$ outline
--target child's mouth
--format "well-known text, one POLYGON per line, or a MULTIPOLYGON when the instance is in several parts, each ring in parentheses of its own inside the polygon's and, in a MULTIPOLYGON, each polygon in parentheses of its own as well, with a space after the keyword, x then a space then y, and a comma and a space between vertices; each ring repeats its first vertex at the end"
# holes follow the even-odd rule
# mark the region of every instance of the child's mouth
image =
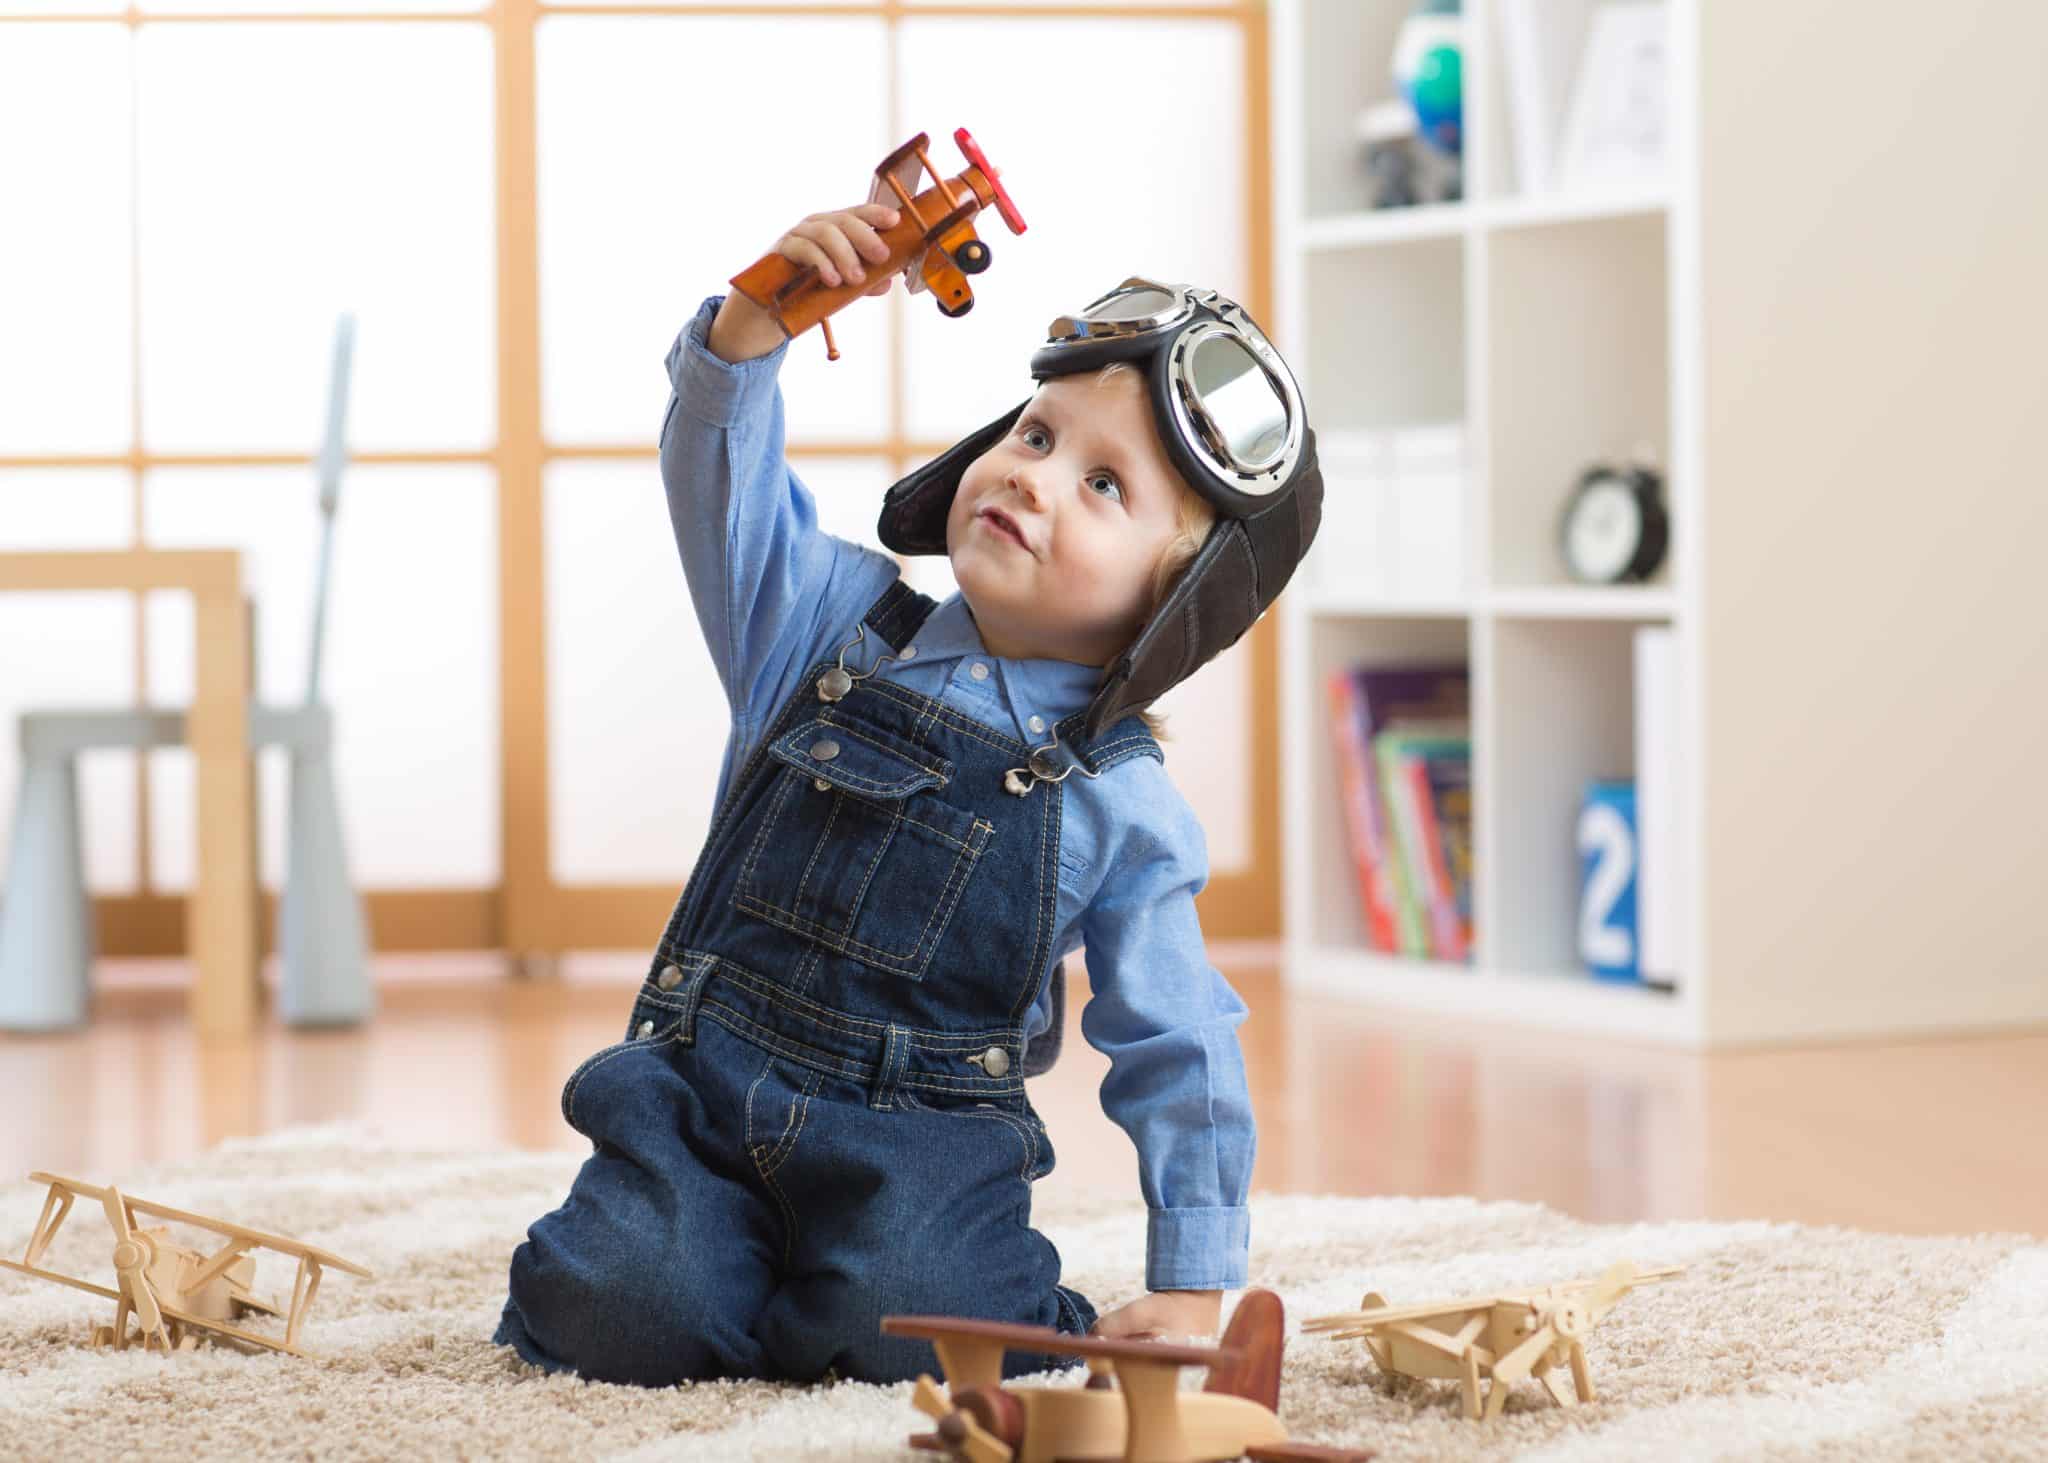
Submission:
POLYGON ((1028 546, 1017 526, 1008 518, 993 510, 988 510, 980 515, 981 521, 1002 537, 1028 550, 1028 546))

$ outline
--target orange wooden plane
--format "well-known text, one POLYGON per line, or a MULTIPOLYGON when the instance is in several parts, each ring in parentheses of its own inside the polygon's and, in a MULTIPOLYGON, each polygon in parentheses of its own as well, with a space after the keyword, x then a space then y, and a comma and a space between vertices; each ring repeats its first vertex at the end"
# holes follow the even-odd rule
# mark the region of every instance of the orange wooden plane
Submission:
POLYGON ((22 1262, 0 1259, 0 1266, 96 1294, 118 1303, 113 1325, 95 1327, 92 1343, 126 1349, 131 1314, 144 1349, 191 1350, 205 1332, 251 1346, 307 1357, 298 1340, 326 1267, 371 1279, 370 1271, 328 1252, 293 1240, 123 1194, 119 1191, 37 1171, 28 1178, 50 1188, 22 1262), (78 1197, 101 1201, 114 1236, 113 1260, 118 1288, 110 1288, 37 1265, 78 1197), (295 1257, 297 1270, 290 1308, 285 1311, 253 1293, 255 1257, 247 1252, 260 1247, 295 1257), (135 1228, 135 1215, 154 1216, 212 1232, 225 1240, 209 1254, 176 1242, 167 1227, 135 1228), (282 1337, 234 1324, 253 1312, 285 1320, 282 1337))
MULTIPOLYGON (((950 180, 940 175, 927 154, 928 134, 921 133, 888 155, 876 169, 868 201, 889 203, 898 208, 898 224, 877 232, 890 251, 885 262, 862 262, 872 277, 907 272, 910 292, 930 291, 941 314, 956 318, 971 309, 975 298, 966 276, 982 273, 992 262, 992 250, 975 232, 973 220, 982 209, 994 205, 1013 234, 1023 234, 1026 224, 999 180, 999 174, 964 127, 953 135, 970 166, 950 180), (928 171, 935 185, 919 194, 915 186, 928 171)), ((828 288, 815 267, 795 263, 772 250, 729 281, 736 290, 776 318, 791 339, 817 323, 823 330, 829 360, 839 359, 827 317, 865 293, 872 284, 847 280, 828 288)))
POLYGON ((1362 1463, 1371 1452, 1291 1443, 1277 1413, 1284 1331, 1282 1303, 1271 1290, 1251 1290, 1241 1300, 1219 1348, 1071 1335, 1050 1328, 936 1316, 885 1316, 883 1333, 931 1341, 948 1380, 945 1392, 928 1376, 919 1377, 914 1403, 936 1422, 936 1431, 911 1438, 912 1447, 945 1452, 963 1463, 1199 1463, 1247 1456, 1262 1463, 1362 1463), (1091 1374, 1087 1386, 1002 1387, 1002 1357, 1010 1349, 1085 1358, 1091 1374), (1199 1393, 1178 1390, 1177 1372, 1189 1365, 1209 1367, 1207 1387, 1199 1393))

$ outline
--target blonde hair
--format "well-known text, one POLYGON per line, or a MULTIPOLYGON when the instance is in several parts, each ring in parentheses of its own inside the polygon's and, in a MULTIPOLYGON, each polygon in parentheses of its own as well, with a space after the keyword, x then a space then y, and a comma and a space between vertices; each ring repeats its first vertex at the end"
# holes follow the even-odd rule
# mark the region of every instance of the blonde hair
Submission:
MULTIPOLYGON (((1175 473, 1177 530, 1163 549, 1155 566, 1146 613, 1148 619, 1158 609, 1207 539, 1217 517, 1215 508, 1175 473)), ((1142 388, 1143 383, 1129 363, 1113 362, 1094 373, 1097 389, 1126 374, 1142 388)), ((1139 714, 1150 735, 1162 740, 1167 737, 1164 715, 1147 709, 1139 714)))

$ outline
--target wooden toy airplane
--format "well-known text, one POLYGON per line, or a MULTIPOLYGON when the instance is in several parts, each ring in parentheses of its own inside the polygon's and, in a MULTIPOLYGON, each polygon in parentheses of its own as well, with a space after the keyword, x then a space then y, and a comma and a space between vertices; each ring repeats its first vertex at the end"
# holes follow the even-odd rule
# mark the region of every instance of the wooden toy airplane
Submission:
POLYGON ((1056 1460, 1123 1460, 1127 1463, 1199 1463, 1247 1456, 1262 1463, 1362 1463, 1371 1452, 1291 1443, 1276 1414, 1284 1333, 1281 1301, 1272 1291, 1252 1290, 1242 1298, 1219 1348, 1076 1336, 1049 1328, 935 1316, 890 1316, 880 1322, 883 1333, 931 1341, 948 1380, 946 1393, 928 1376, 919 1377, 914 1404, 938 1423, 936 1432, 912 1436, 911 1445, 972 1463, 1052 1463, 1056 1460), (1086 1387, 1001 1387, 1003 1355, 1011 1348, 1086 1358, 1091 1375, 1086 1387), (1210 1368, 1203 1392, 1182 1392, 1177 1387, 1178 1370, 1188 1365, 1210 1368))
MULTIPOLYGON (((871 278, 907 271, 909 291, 930 290, 941 313, 956 318, 971 309, 975 298, 965 276, 985 271, 993 260, 989 246, 974 233, 973 217, 993 204, 1013 234, 1023 234, 1027 225, 998 179, 999 175, 965 128, 958 128, 953 137, 971 166, 950 180, 940 175, 927 156, 928 134, 921 133, 891 153, 876 168, 868 202, 885 202, 898 208, 898 224, 877 232, 890 251, 885 262, 862 261, 871 278), (936 186, 912 196, 923 172, 930 172, 936 186)), ((838 286, 825 287, 816 268, 791 261, 772 250, 729 281, 735 289, 776 318, 791 339, 817 323, 822 328, 830 361, 839 359, 827 317, 865 293, 872 285, 845 280, 838 286)))
POLYGON ((1594 1400, 1583 1343, 1585 1335, 1636 1285, 1681 1275, 1682 1267, 1642 1270, 1623 1260, 1598 1277, 1543 1288, 1390 1308, 1377 1292, 1364 1296, 1359 1313, 1312 1318, 1304 1323, 1305 1332, 1329 1332, 1333 1339, 1364 1339, 1377 1366, 1388 1375, 1460 1380, 1466 1417, 1491 1420, 1501 1414, 1509 1390, 1526 1377, 1535 1376, 1561 1407, 1594 1400), (1577 1396, 1552 1368, 1568 1365, 1577 1396), (1491 1377, 1481 1413, 1480 1376, 1491 1377))
POLYGON ((372 1273, 337 1256, 302 1243, 123 1194, 113 1186, 102 1188, 38 1171, 28 1177, 50 1189, 22 1262, 0 1259, 1 1266, 103 1296, 118 1303, 113 1325, 94 1328, 93 1344, 125 1349, 130 1340, 128 1320, 133 1314, 143 1347, 182 1351, 196 1348, 200 1333, 213 1333, 245 1344, 307 1357, 297 1342, 326 1267, 368 1279, 372 1273), (118 1290, 37 1266, 67 1215, 75 1197, 100 1200, 115 1236, 113 1255, 118 1290), (296 1256, 298 1268, 289 1312, 252 1293, 256 1247, 296 1256), (132 1218, 141 1213, 215 1232, 226 1240, 209 1255, 173 1241, 167 1227, 135 1229, 132 1218), (231 1324, 252 1312, 285 1319, 283 1339, 231 1324))

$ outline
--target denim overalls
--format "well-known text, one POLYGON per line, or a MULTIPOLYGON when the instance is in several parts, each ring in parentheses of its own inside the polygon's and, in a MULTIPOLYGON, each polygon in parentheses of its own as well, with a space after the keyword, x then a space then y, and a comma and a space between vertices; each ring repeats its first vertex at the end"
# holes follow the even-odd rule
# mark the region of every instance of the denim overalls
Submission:
MULTIPOLYGON (((821 661, 777 713, 719 810, 631 1013, 626 1040, 587 1059, 562 1093, 564 1118, 595 1145, 562 1207, 536 1221, 512 1258, 509 1300, 496 1336, 531 1362, 603 1380, 659 1385, 710 1377, 905 1379, 936 1368, 930 1344, 880 1335, 887 1313, 950 1313, 1087 1332, 1096 1318, 1088 1299, 1061 1285, 1058 1252, 1030 1223, 1030 1184, 1053 1169, 1053 1150, 1023 1088, 1022 1024, 1052 965, 1063 775, 1095 775, 1130 756, 1161 754, 1135 715, 1078 748, 1080 715, 1059 724, 1060 748, 1045 756, 929 697, 821 661)), ((892 651, 907 644, 935 604, 897 579, 863 617, 892 651)), ((1059 1364, 1044 1354, 1011 1353, 1006 1376, 1059 1364)))

